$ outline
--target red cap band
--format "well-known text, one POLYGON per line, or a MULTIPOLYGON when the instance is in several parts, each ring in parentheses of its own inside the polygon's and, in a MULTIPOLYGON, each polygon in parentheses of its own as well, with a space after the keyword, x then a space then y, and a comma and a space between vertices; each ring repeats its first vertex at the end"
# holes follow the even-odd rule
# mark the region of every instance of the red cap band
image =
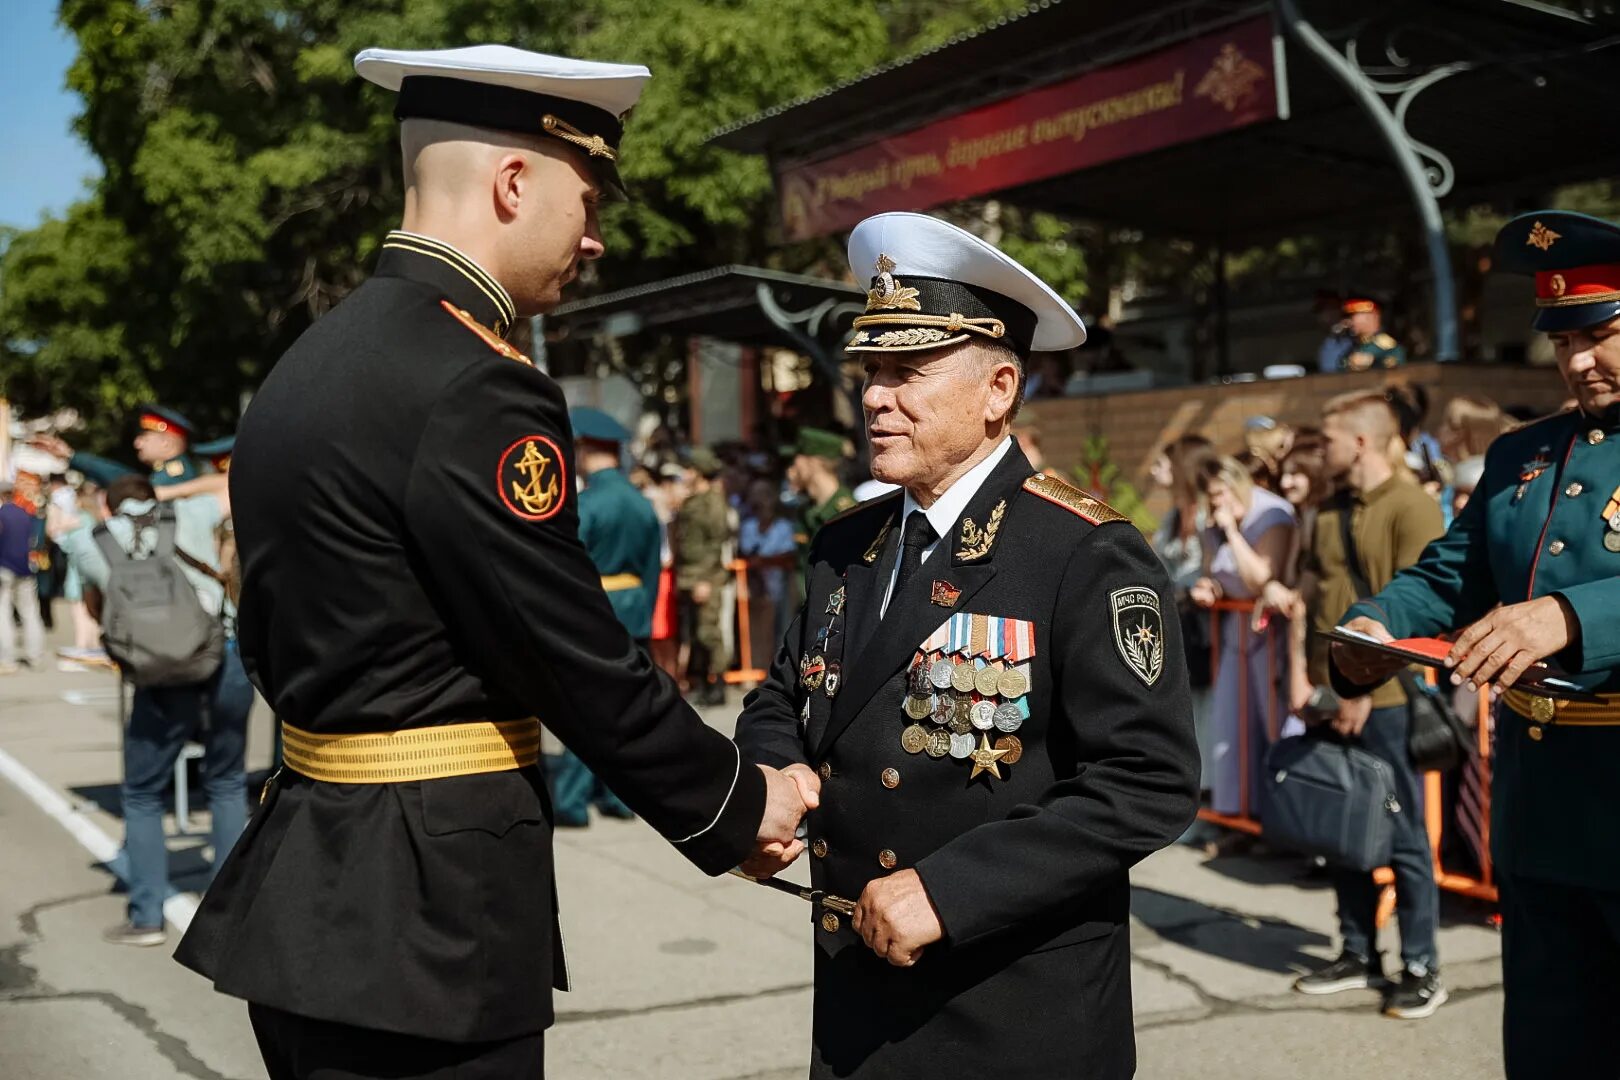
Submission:
POLYGON ((1558 307, 1620 300, 1620 263, 1609 263, 1536 272, 1536 304, 1540 307, 1558 307))

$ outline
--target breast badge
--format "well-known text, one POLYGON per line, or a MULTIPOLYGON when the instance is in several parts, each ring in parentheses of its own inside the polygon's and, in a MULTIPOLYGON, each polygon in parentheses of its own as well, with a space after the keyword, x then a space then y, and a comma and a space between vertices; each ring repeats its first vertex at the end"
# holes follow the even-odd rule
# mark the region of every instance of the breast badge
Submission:
POLYGON ((1022 756, 1022 744, 1012 733, 1020 729, 1030 714, 1027 696, 1031 688, 1029 664, 1035 653, 1034 622, 963 611, 947 618, 918 648, 907 673, 901 706, 906 719, 900 742, 908 753, 972 764, 971 779, 985 772, 997 779, 1022 756))
POLYGON ((567 488, 566 467, 562 453, 552 439, 544 435, 536 434, 523 437, 512 443, 501 456, 497 471, 498 493, 505 506, 516 516, 526 521, 539 522, 555 516, 564 507, 567 488))
POLYGON ((1155 591, 1144 586, 1115 590, 1109 595, 1116 646, 1127 667, 1147 686, 1152 687, 1161 675, 1164 667, 1164 631, 1159 599, 1155 591))

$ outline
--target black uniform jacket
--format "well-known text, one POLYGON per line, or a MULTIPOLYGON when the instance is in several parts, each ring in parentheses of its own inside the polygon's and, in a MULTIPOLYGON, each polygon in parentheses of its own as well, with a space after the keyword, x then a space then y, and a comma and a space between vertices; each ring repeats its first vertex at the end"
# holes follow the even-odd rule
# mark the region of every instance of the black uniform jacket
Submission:
MULTIPOLYGON (((578 537, 572 442, 562 390, 486 327, 511 320, 505 292, 456 250, 396 232, 386 242, 375 276, 301 337, 268 378, 241 425, 230 482, 244 580, 239 641, 248 672, 283 722, 317 733, 371 732, 537 715, 637 812, 707 873, 724 872, 750 851, 764 806, 764 780, 728 740, 705 725, 621 628, 578 537)), ((452 1041, 488 1041, 541 1030, 552 1021, 551 988, 567 986, 555 914, 550 805, 538 767, 421 782, 360 785, 318 783, 283 769, 205 899, 176 957, 234 996, 310 1017, 452 1041)))
POLYGON ((1038 477, 1015 445, 991 473, 962 516, 880 619, 878 612, 897 554, 900 494, 865 504, 826 524, 813 544, 805 604, 739 723, 737 741, 752 760, 777 765, 806 762, 824 776, 821 807, 808 818, 814 886, 853 900, 879 875, 915 867, 940 915, 946 936, 909 969, 895 968, 869 951, 846 921, 816 916, 816 981, 812 1077, 1125 1077, 1134 1070, 1127 931, 1130 866, 1180 835, 1195 814, 1199 768, 1182 647, 1167 575, 1139 532, 1108 507, 1056 479, 1038 477), (961 611, 995 616, 1033 633, 1021 758, 973 778, 971 762, 909 751, 901 745, 908 670, 937 626, 961 611))

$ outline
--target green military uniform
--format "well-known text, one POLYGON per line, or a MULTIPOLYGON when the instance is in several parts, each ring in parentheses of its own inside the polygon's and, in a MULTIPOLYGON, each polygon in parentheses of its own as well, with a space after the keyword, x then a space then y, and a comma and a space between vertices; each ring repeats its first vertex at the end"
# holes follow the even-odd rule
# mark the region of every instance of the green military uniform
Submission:
MULTIPOLYGON (((811 543, 820 528, 833 518, 856 505, 852 491, 840 483, 830 497, 818 503, 806 503, 798 515, 795 539, 799 551, 800 579, 806 574, 811 543)), ((819 428, 807 427, 801 429, 795 442, 783 449, 783 456, 793 458, 803 457, 819 459, 835 470, 844 457, 844 438, 836 433, 819 428)))
MULTIPOLYGON (((1353 606, 1344 617, 1369 616, 1398 637, 1439 634, 1469 626, 1497 606, 1559 596, 1580 630, 1569 648, 1549 659, 1583 687, 1604 696, 1603 704, 1562 703, 1510 689, 1497 716, 1490 841, 1503 903, 1506 1065, 1509 1078, 1613 1075, 1612 1022, 1620 957, 1620 835, 1612 802, 1620 784, 1620 487, 1620 408, 1595 415, 1571 410, 1502 436, 1487 451, 1483 479, 1449 531, 1375 597, 1353 606)), ((1575 214, 1547 211, 1514 219, 1498 236, 1498 267, 1537 275, 1537 329, 1556 334, 1591 330, 1620 318, 1620 226, 1575 214)), ((1357 690, 1335 670, 1334 682, 1344 693, 1357 690)))
MULTIPOLYGON (((699 700, 714 704, 721 695, 715 679, 723 667, 721 621, 724 588, 728 573, 725 565, 724 546, 731 536, 728 510, 723 489, 716 483, 705 491, 693 494, 685 500, 676 517, 675 583, 683 598, 683 617, 691 651, 688 674, 696 686, 704 688, 699 700), (710 586, 709 596, 700 603, 691 597, 692 590, 704 582, 710 586)), ((712 478, 719 473, 719 462, 712 453, 701 447, 692 452, 692 463, 699 473, 712 478)))
MULTIPOLYGON (((102 487, 107 487, 113 480, 136 471, 122 463, 90 453, 76 452, 70 458, 69 467, 80 472, 102 487)), ((139 414, 139 425, 143 431, 172 431, 189 440, 193 428, 190 421, 176 411, 155 404, 141 407, 139 414)), ((152 465, 150 480, 154 488, 182 483, 196 478, 201 473, 190 453, 183 453, 178 457, 152 465)))
POLYGON ((1357 339, 1352 345, 1345 361, 1346 370, 1359 371, 1380 368, 1391 368, 1404 363, 1406 359, 1406 350, 1388 333, 1380 331, 1364 339, 1357 339))

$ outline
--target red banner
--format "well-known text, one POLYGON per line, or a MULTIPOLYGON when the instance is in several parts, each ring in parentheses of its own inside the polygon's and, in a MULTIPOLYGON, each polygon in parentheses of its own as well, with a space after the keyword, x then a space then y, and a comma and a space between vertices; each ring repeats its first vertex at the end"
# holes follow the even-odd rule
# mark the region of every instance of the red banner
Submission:
POLYGON ((821 161, 781 168, 778 183, 787 235, 796 240, 849 228, 866 216, 888 210, 919 209, 986 194, 1275 118, 1279 108, 1270 18, 1260 17, 1214 34, 956 115, 821 161))

